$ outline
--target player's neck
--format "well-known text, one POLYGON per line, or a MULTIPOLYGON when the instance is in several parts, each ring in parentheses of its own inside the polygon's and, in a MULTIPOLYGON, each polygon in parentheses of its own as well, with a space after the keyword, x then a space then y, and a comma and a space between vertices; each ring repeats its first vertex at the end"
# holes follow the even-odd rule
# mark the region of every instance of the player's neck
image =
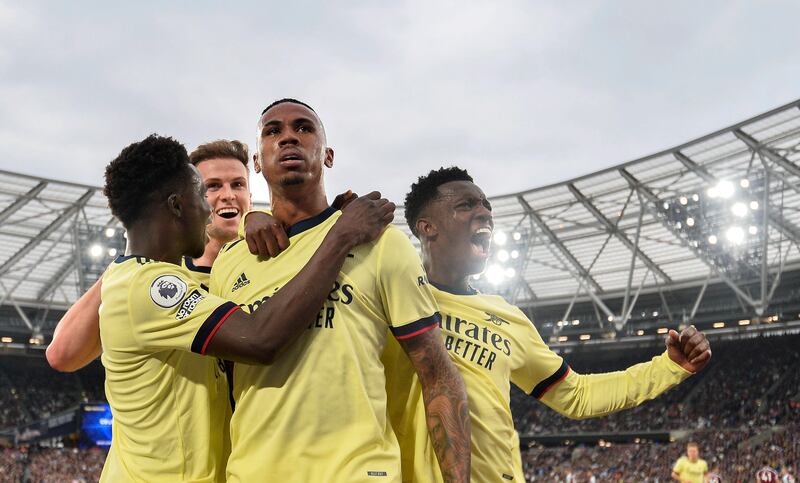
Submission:
POLYGON ((203 255, 199 258, 193 260, 194 265, 204 267, 208 267, 212 266, 220 251, 224 244, 231 240, 226 241, 210 237, 207 243, 206 243, 203 255))
POLYGON ((444 286, 464 292, 469 291, 469 274, 463 274, 459 271, 454 269, 430 256, 430 252, 423 252, 423 263, 429 282, 437 285, 444 286))
POLYGON ((325 210, 329 205, 323 187, 321 186, 312 190, 272 190, 271 207, 273 217, 285 226, 291 226, 298 222, 315 216, 325 210))
POLYGON ((133 255, 142 256, 153 260, 176 264, 180 264, 183 255, 181 246, 174 241, 180 237, 162 223, 156 222, 134 224, 127 231, 127 240, 126 255, 133 255))

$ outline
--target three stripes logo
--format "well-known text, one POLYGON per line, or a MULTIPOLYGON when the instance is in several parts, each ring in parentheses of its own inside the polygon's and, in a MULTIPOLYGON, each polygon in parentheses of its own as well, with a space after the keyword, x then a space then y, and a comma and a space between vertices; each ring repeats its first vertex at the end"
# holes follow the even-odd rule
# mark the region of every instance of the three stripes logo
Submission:
POLYGON ((234 292, 250 283, 250 281, 246 276, 244 272, 242 272, 235 283, 232 288, 232 292, 234 292))

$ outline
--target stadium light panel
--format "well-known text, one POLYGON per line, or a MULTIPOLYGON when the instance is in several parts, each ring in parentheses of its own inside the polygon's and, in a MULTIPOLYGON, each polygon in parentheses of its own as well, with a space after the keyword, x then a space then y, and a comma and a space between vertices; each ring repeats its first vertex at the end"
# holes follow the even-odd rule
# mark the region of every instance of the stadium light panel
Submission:
POLYGON ((666 328, 659 328, 657 331, 658 334, 666 334, 668 331, 668 329, 666 328))
POLYGON ((115 257, 117 254, 118 253, 116 248, 110 248, 108 251, 108 255, 111 257, 115 257))
POLYGON ((750 186, 750 182, 749 180, 745 178, 740 180, 740 185, 741 187, 746 189, 747 188, 750 186))
POLYGON ((505 245, 507 241, 507 235, 504 231, 498 231, 494 233, 494 242, 501 246, 505 245))
POLYGON ((107 238, 111 238, 115 236, 116 232, 117 231, 113 228, 107 228, 105 231, 105 235, 107 238))
POLYGON ((670 205, 669 204, 668 202, 664 202, 663 205, 664 210, 668 210, 670 205))
POLYGON ((1 338, 0 337, 0 342, 5 343, 9 343, 13 342, 13 339, 10 337, 5 336, 1 338))
POLYGON ((512 236, 515 241, 519 241, 521 239, 522 235, 520 232, 514 232, 512 236))
POLYGON ((692 227, 695 225, 695 221, 694 218, 690 217, 689 216, 686 220, 686 224, 688 227, 692 227))
POLYGON ((510 256, 509 252, 506 250, 502 249, 498 251, 497 255, 497 259, 502 262, 507 262, 510 256))
POLYGON ((658 317, 659 313, 658 311, 653 311, 652 314, 653 317, 658 317))
POLYGON ((749 212, 748 207, 745 203, 741 202, 735 202, 731 208, 731 212, 736 216, 741 218, 746 216, 749 212))
POLYGON ((726 327, 724 322, 716 322, 713 324, 713 328, 717 329, 726 327))
POLYGON ((744 231, 741 227, 737 226, 732 226, 726 230, 726 239, 732 243, 736 244, 740 244, 744 241, 745 235, 744 231))
POLYGON ((688 198, 685 196, 681 196, 679 199, 680 204, 684 206, 688 204, 688 198))
POLYGON ((756 226, 752 226, 752 225, 748 228, 748 232, 752 235, 756 235, 758 231, 758 229, 756 226))
POLYGON ((576 319, 572 321, 572 325, 575 326, 579 325, 580 324, 580 320, 576 319))
POLYGON ((754 211, 758 210, 759 206, 759 205, 758 201, 751 201, 749 204, 750 209, 754 211))
POLYGON ((640 330, 642 329, 638 330, 637 331, 637 335, 639 336, 643 336, 644 334, 644 330, 640 330))
POLYGON ((710 235, 708 238, 708 240, 709 244, 714 245, 718 242, 718 239, 716 235, 710 235))
POLYGON ((513 259, 517 259, 519 256, 519 251, 517 250, 512 250, 510 254, 511 258, 513 259))
POLYGON ((479 280, 481 276, 480 274, 475 274, 471 277, 475 280, 479 280))
POLYGON ((566 336, 559 336, 558 339, 559 342, 564 342, 568 341, 568 337, 566 336))
POLYGON ((738 325, 743 326, 749 325, 752 322, 748 319, 743 319, 738 321, 738 325))
POLYGON ((615 319, 614 318, 612 315, 609 315, 607 318, 608 321, 611 322, 615 319))
POLYGON ((699 200, 699 194, 694 194, 692 195, 692 199, 694 202, 698 202, 699 200))
POLYGON ((507 278, 511 278, 515 277, 516 273, 516 271, 514 268, 510 267, 509 267, 505 269, 505 275, 507 278))
POLYGON ((591 335, 589 334, 583 334, 578 338, 581 340, 587 340, 591 339, 591 335))

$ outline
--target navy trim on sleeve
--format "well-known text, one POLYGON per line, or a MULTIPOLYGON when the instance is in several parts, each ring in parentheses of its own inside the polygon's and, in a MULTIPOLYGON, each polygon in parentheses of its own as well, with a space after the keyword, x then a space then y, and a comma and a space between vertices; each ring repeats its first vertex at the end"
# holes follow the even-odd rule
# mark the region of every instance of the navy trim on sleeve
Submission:
POLYGON ((191 351, 200 354, 204 354, 208 343, 221 324, 232 312, 240 308, 238 305, 231 302, 225 302, 215 309, 207 319, 203 323, 197 332, 191 346, 191 351))
POLYGON ((530 394, 537 399, 539 399, 544 396, 546 392, 547 392, 567 375, 570 369, 566 362, 563 360, 561 366, 550 376, 542 381, 534 387, 530 394))
POLYGON ((427 331, 430 330, 439 325, 442 316, 436 311, 433 315, 418 320, 412 323, 399 327, 390 327, 391 330, 396 339, 401 340, 410 338, 427 331))
POLYGON ((244 240, 245 239, 241 238, 224 246, 224 252, 227 252, 237 244, 244 240))

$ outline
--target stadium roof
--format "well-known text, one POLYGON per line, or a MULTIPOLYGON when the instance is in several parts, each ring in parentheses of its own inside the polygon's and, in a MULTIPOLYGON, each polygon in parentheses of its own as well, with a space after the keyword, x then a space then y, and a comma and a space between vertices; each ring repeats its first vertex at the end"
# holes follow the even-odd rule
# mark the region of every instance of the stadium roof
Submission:
MULTIPOLYGON (((591 301, 616 320, 632 307, 639 292, 701 286, 715 280, 728 284, 745 302, 757 309, 767 305, 771 288, 781 270, 800 267, 800 167, 800 100, 676 147, 608 169, 562 183, 491 198, 496 226, 496 243, 505 233, 506 244, 495 243, 492 266, 475 284, 508 295, 516 304, 529 307, 591 301), (729 222, 720 218, 720 196, 712 196, 708 189, 724 181, 733 186, 742 203, 759 205, 742 228, 750 233, 736 256, 722 257, 725 233, 716 231, 729 222), (623 314, 612 314, 602 301, 610 297, 625 297, 623 314), (763 293, 751 293, 741 289, 744 278, 751 280, 761 276, 763 293), (700 211, 691 228, 686 226, 692 208, 700 211), (710 236, 719 236, 719 243, 706 243, 710 236)), ((115 251, 125 246, 121 226, 110 214, 100 188, 0 171, 0 305, 21 307, 66 308, 97 278, 115 251)))

